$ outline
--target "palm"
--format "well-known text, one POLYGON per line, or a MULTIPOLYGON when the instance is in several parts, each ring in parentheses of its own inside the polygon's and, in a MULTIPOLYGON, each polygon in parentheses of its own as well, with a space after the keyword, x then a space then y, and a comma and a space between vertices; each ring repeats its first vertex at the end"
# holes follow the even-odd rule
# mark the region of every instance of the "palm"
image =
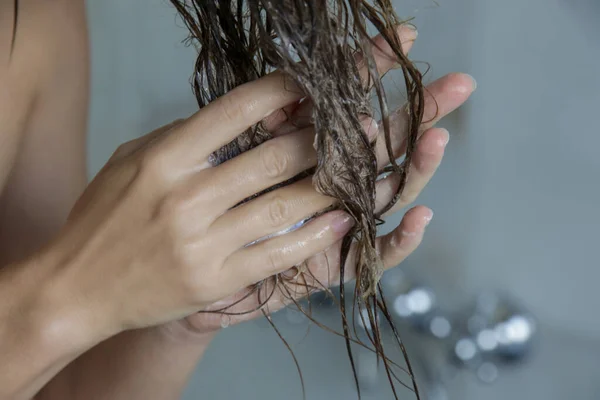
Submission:
MULTIPOLYGON (((208 307, 207 311, 192 315, 184 319, 187 325, 200 332, 208 332, 215 331, 225 325, 229 325, 252 319, 263 314, 263 310, 272 313, 282 308, 293 300, 303 298, 311 291, 308 287, 319 288, 339 285, 341 241, 323 253, 316 254, 305 261, 302 268, 309 273, 299 275, 291 270, 284 286, 280 285, 265 304, 261 305, 273 289, 273 285, 267 283, 260 291, 249 294, 252 289, 248 288, 208 307)), ((412 203, 431 178, 441 161, 443 155, 448 133, 442 129, 431 128, 440 119, 461 105, 469 96, 474 89, 474 83, 468 75, 460 74, 450 74, 429 85, 424 121, 430 121, 424 124, 404 193, 399 202, 390 212, 394 212, 412 203)), ((425 227, 431 218, 431 211, 425 207, 420 206, 412 209, 405 214, 400 225, 387 235, 377 238, 377 248, 386 269, 396 266, 415 250, 420 244, 425 227)), ((275 127, 275 135, 288 133, 296 129, 304 127, 302 123, 292 122, 294 118, 298 121, 310 114, 310 104, 305 104, 295 109, 290 119, 284 118, 289 112, 280 113, 266 123, 275 127)), ((405 134, 402 112, 396 112, 392 118, 392 141, 397 157, 401 156, 405 134)), ((377 182, 377 207, 381 207, 389 201, 398 184, 393 177, 377 182)), ((387 159, 384 141, 380 136, 376 146, 380 167, 384 166, 387 159)), ((352 250, 345 269, 345 281, 355 278, 355 263, 352 250)))

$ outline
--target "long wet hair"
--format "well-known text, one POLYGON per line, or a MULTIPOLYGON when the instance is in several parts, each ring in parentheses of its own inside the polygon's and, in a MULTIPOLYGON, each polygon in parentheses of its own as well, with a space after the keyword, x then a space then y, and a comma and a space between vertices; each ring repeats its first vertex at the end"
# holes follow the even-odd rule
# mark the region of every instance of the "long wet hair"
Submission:
MULTIPOLYGON (((280 70, 300 88, 308 101, 312 102, 312 118, 316 135, 315 142, 318 158, 317 168, 301 175, 312 174, 313 183, 318 192, 336 199, 336 207, 349 213, 357 223, 342 241, 340 260, 340 308, 342 315, 343 332, 359 396, 360 392, 351 346, 352 338, 344 292, 345 266, 352 244, 356 243, 357 276, 352 308, 369 319, 361 321, 373 329, 368 335, 377 355, 383 362, 395 396, 394 382, 398 380, 390 367, 396 365, 385 356, 377 314, 381 313, 389 324, 406 361, 413 388, 419 399, 419 394, 409 360, 384 300, 380 282, 384 267, 375 248, 377 228, 383 214, 392 208, 404 189, 424 110, 424 91, 421 73, 404 54, 395 29, 402 23, 388 0, 171 0, 190 31, 189 41, 198 48, 192 83, 200 108, 238 86, 257 79, 275 70, 280 70), (405 159, 399 164, 395 159, 391 145, 390 118, 384 87, 373 56, 374 43, 366 30, 369 25, 382 35, 392 51, 391 55, 402 71, 407 95, 407 133, 405 159), (390 165, 383 171, 378 170, 374 146, 366 136, 361 125, 361 116, 371 116, 370 87, 376 92, 390 165), (399 175, 400 184, 390 202, 379 212, 375 214, 375 185, 382 172, 399 175), (357 52, 361 53, 369 75, 367 84, 362 80, 354 57, 357 52)), ((212 160, 218 164, 260 144, 272 136, 259 123, 213 154, 212 160)), ((276 277, 275 282, 284 283, 284 277, 276 277)))
MULTIPOLYGON (((340 307, 343 331, 359 397, 360 393, 351 343, 362 344, 351 333, 344 288, 345 265, 352 243, 356 241, 356 282, 352 310, 358 309, 363 325, 372 327, 367 335, 378 358, 382 360, 395 397, 395 381, 405 385, 391 368, 398 365, 385 356, 377 315, 379 310, 389 325, 404 356, 414 392, 420 398, 414 374, 404 347, 385 302, 380 283, 383 267, 375 248, 377 226, 383 214, 393 207, 404 188, 424 111, 424 91, 421 73, 403 53, 401 44, 395 32, 400 21, 389 0, 234 0, 171 0, 190 30, 190 40, 198 46, 199 52, 194 71, 193 86, 200 108, 238 86, 261 77, 274 70, 281 70, 300 88, 313 106, 312 118, 315 129, 318 166, 302 175, 312 174, 314 184, 318 191, 337 200, 335 208, 347 211, 357 223, 342 241, 340 259, 340 307), (399 165, 396 161, 391 144, 390 119, 385 92, 373 56, 373 43, 367 32, 368 23, 372 25, 388 43, 404 77, 407 99, 407 133, 405 158, 399 165), (376 91, 390 165, 382 171, 378 171, 374 147, 364 133, 360 117, 371 114, 369 94, 371 86, 376 91), (382 173, 398 174, 400 183, 391 201, 379 212, 375 214, 375 182, 382 173), (368 83, 362 81, 353 56, 360 51, 368 70, 368 83)), ((222 162, 258 145, 272 136, 259 124, 213 154, 213 161, 222 162)), ((19 0, 14 0, 14 22, 10 53, 15 51, 19 13, 19 0)), ((275 276, 275 284, 285 284, 286 277, 275 276)), ((266 281, 256 285, 257 289, 269 287, 266 281)), ((266 296, 260 303, 265 304, 271 296, 266 296)), ((289 294, 289 288, 284 286, 281 290, 289 294)), ((261 301, 261 290, 255 292, 261 301)))

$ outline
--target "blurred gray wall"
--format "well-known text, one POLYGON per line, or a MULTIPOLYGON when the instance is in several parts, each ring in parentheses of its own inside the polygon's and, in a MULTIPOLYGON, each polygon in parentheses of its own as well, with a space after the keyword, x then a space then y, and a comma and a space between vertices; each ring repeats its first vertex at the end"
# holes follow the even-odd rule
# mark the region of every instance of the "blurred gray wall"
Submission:
MULTIPOLYGON (((531 381, 516 389, 513 398, 563 399, 561 375, 575 368, 592 369, 595 362, 586 344, 600 340, 600 320, 596 309, 600 305, 598 248, 600 219, 600 130, 595 118, 600 107, 600 3, 594 0, 480 0, 441 0, 438 6, 428 1, 398 1, 403 16, 415 16, 420 36, 411 56, 431 64, 430 80, 452 71, 465 71, 477 77, 478 89, 465 107, 440 125, 449 129, 452 136, 444 164, 419 201, 432 207, 436 215, 421 249, 404 265, 430 279, 451 307, 483 288, 502 288, 519 297, 548 328, 556 332, 556 347, 572 341, 578 344, 560 355, 550 346, 544 350, 531 381)), ((91 173, 97 172, 118 144, 194 111, 195 105, 188 82, 194 59, 194 51, 180 44, 186 33, 168 2, 160 0, 88 1, 93 51, 93 92, 89 147, 91 173)), ((274 335, 259 321, 227 330, 214 344, 186 396, 190 399, 280 398, 283 390, 289 398, 299 398, 296 371, 274 335), (272 353, 261 351, 267 345, 272 353)), ((307 338, 302 366, 308 373, 309 398, 353 398, 347 371, 338 372, 324 360, 332 349, 343 350, 317 334, 307 338), (340 386, 349 391, 334 397, 340 386)), ((593 377, 584 374, 585 384, 576 384, 581 399, 598 398, 593 377)), ((473 391, 455 398, 493 398, 489 393, 473 391)), ((391 100, 399 104, 402 98, 388 89, 391 100)))

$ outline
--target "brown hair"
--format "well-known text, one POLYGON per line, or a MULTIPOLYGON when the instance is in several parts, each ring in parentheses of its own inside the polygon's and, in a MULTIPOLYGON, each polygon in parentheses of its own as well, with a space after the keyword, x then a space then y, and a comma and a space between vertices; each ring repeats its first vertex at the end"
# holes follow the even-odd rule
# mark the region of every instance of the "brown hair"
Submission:
MULTIPOLYGON (((307 171, 303 176, 312 173, 314 185, 319 192, 337 199, 336 207, 349 213, 356 220, 355 228, 344 238, 341 249, 340 303, 343 330, 359 396, 360 392, 350 345, 353 341, 346 313, 347 307, 344 295, 344 268, 353 240, 357 243, 357 278, 352 309, 366 310, 372 331, 369 337, 376 353, 382 359, 395 396, 394 380, 398 380, 390 367, 391 362, 384 354, 376 312, 381 312, 390 326, 404 355, 417 399, 420 395, 405 350, 385 303, 380 283, 383 267, 375 248, 377 226, 381 216, 393 206, 403 191, 423 116, 423 86, 421 73, 404 54, 395 30, 401 22, 388 0, 171 0, 189 29, 191 42, 197 46, 199 52, 194 71, 193 86, 200 108, 236 87, 261 77, 274 70, 283 71, 312 103, 318 162, 315 171, 307 171), (379 32, 388 44, 404 76, 407 98, 407 127, 406 154, 401 165, 396 162, 390 140, 390 121, 385 92, 373 55, 374 43, 366 31, 369 24, 379 32), (390 165, 383 171, 378 171, 374 145, 370 143, 361 126, 360 117, 372 114, 369 99, 370 87, 374 88, 377 95, 390 165), (375 183, 382 172, 397 174, 400 178, 400 184, 392 200, 381 212, 375 214, 375 183), (368 69, 369 83, 362 82, 354 57, 356 52, 360 52, 368 69)), ((222 162, 258 145, 272 136, 259 124, 213 154, 213 162, 222 162)), ((285 279, 276 279, 280 284, 285 279)))

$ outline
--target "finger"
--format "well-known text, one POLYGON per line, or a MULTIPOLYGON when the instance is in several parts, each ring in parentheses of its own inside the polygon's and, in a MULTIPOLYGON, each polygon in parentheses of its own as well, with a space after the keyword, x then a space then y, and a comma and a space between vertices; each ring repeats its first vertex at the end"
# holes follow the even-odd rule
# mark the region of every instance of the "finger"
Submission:
MULTIPOLYGON (((405 207, 415 201, 417 197, 422 191, 431 179, 439 166, 442 160, 446 146, 449 140, 449 134, 447 130, 440 128, 431 128, 423 133, 422 137, 418 140, 416 151, 413 157, 411 166, 404 189, 394 207, 385 214, 388 215, 397 211, 405 207)), ((397 191, 400 183, 400 177, 396 174, 392 174, 376 183, 376 213, 382 209, 390 202, 397 191)))
MULTIPOLYGON (((418 206, 409 210, 404 216, 400 224, 391 232, 376 239, 376 248, 386 270, 395 267, 413 252, 421 242, 426 228, 433 216, 433 212, 428 207, 418 206)), ((328 286, 339 285, 340 277, 340 254, 339 249, 337 252, 329 251, 316 258, 314 264, 309 266, 315 277, 328 286)), ((353 243, 348 256, 344 273, 344 281, 347 282, 356 278, 356 262, 357 258, 356 249, 357 244, 353 243)))
POLYGON ((230 326, 262 316, 264 311, 270 314, 279 310, 292 301, 283 297, 279 288, 275 287, 275 277, 270 277, 258 286, 243 289, 207 307, 201 312, 188 318, 189 322, 196 331, 201 332, 211 332, 227 326, 230 326))
POLYGON ((411 254, 415 251, 422 241, 426 228, 430 223, 433 217, 433 213, 431 209, 423 206, 417 206, 407 212, 399 226, 391 232, 378 238, 376 245, 385 269, 393 268, 405 260, 411 254))
POLYGON ((168 149, 166 157, 178 166, 195 168, 206 160, 211 153, 228 143, 244 131, 267 117, 275 111, 298 100, 302 97, 302 92, 294 83, 281 72, 274 72, 262 78, 237 87, 221 97, 210 103, 190 118, 162 143, 163 148, 168 149))
POLYGON ((170 131, 175 127, 184 122, 184 119, 178 119, 145 135, 120 145, 119 147, 111 157, 109 161, 115 161, 126 157, 132 154, 138 150, 146 146, 166 133, 170 131))
MULTIPOLYGON (((201 325, 208 329, 218 329, 225 318, 228 325, 252 319, 261 315, 263 311, 274 312, 317 291, 336 286, 340 284, 340 258, 341 240, 325 250, 309 258, 301 268, 302 274, 295 273, 295 279, 268 279, 258 288, 246 288, 210 306, 207 310, 216 312, 201 315, 201 325), (228 315, 224 317, 220 312, 224 312, 228 315)), ((426 207, 418 206, 407 212, 399 226, 388 234, 377 238, 376 245, 385 269, 393 268, 402 262, 418 247, 422 240, 426 226, 430 223, 433 215, 432 211, 426 207)), ((356 278, 356 270, 355 245, 352 246, 344 273, 344 281, 348 282, 356 278)))
POLYGON ((311 127, 292 134, 270 140, 210 170, 208 181, 204 180, 201 184, 216 188, 210 191, 203 190, 203 193, 213 195, 213 199, 208 199, 215 210, 220 213, 224 212, 250 196, 290 179, 315 165, 317 161, 316 153, 312 145, 314 138, 311 127))
MULTIPOLYGON (((373 46, 372 48, 373 56, 379 76, 383 76, 390 70, 399 66, 398 62, 398 58, 385 38, 380 34, 373 39, 373 46)), ((404 54, 407 55, 414 43, 418 34, 416 29, 413 25, 407 24, 403 24, 397 27, 396 32, 398 38, 404 54)), ((358 53, 355 57, 361 78, 364 83, 368 83, 372 78, 370 74, 367 61, 362 53, 358 53)))
MULTIPOLYGON (((269 129, 276 136, 286 134, 305 127, 311 125, 312 111, 313 105, 311 101, 306 101, 301 103, 289 114, 290 118, 282 118, 278 121, 270 124, 269 129)), ((394 54, 389 44, 382 35, 377 35, 373 40, 373 56, 379 75, 383 76, 390 70, 397 66, 397 58, 394 54)), ((396 31, 404 53, 408 54, 414 43, 417 37, 417 32, 412 25, 404 24, 398 27, 396 31)), ((366 60, 361 53, 357 53, 355 57, 361 78, 365 84, 369 82, 370 74, 366 60)))
MULTIPOLYGON (((398 227, 391 232, 376 239, 376 248, 386 270, 398 265, 418 247, 422 240, 425 229, 433 217, 433 213, 429 208, 422 206, 417 206, 407 212, 398 227)), ((304 272, 298 281, 294 292, 297 299, 305 296, 317 290, 323 290, 327 288, 340 285, 340 261, 341 239, 321 253, 314 253, 299 269, 304 272)), ((356 252, 357 244, 353 243, 349 252, 344 273, 344 281, 348 282, 356 278, 356 252)))
POLYGON ((227 281, 234 281, 240 283, 240 287, 247 286, 283 271, 301 263, 309 257, 322 251, 343 238, 353 225, 354 221, 349 215, 341 211, 333 211, 317 218, 298 230, 239 250, 231 255, 226 261, 223 267, 224 276, 232 277, 227 281))
POLYGON ((300 222, 333 204, 334 199, 320 194, 314 189, 311 178, 307 178, 295 183, 268 193, 227 212, 217 219, 210 227, 210 235, 214 237, 217 242, 226 243, 233 251, 259 239, 274 235, 294 227, 300 222))
POLYGON ((295 114, 296 111, 302 103, 302 98, 300 100, 290 104, 274 112, 267 117, 262 121, 263 127, 268 131, 274 134, 281 125, 288 121, 291 116, 295 114))
MULTIPOLYGON (((210 170, 208 182, 203 178, 203 193, 211 193, 215 196, 212 200, 212 207, 220 212, 224 212, 248 197, 286 181, 309 169, 317 164, 317 156, 314 146, 314 129, 310 127, 297 132, 270 140, 210 170), (204 190, 207 184, 211 187, 219 188, 211 191, 204 190)), ((371 118, 364 118, 361 123, 367 134, 373 136, 377 134, 377 123, 371 118)))
MULTIPOLYGON (((439 120, 455 110, 465 102, 476 88, 476 84, 474 80, 470 75, 459 73, 452 73, 441 78, 435 81, 426 87, 425 94, 425 106, 423 122, 420 128, 420 133, 434 126, 439 120)), ((407 134, 406 130, 407 122, 406 107, 401 107, 390 116, 390 136, 393 153, 396 158, 401 157, 404 153, 407 134)), ((382 168, 390 163, 386 147, 385 134, 382 127, 380 131, 376 144, 376 151, 379 168, 382 168)), ((380 122, 380 127, 384 126, 380 122)))

